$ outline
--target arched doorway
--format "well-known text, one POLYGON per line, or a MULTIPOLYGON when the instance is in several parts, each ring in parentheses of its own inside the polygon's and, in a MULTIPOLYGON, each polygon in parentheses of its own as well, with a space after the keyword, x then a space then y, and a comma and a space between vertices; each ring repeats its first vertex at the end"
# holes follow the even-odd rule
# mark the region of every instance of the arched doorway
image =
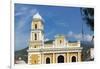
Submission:
POLYGON ((46 59, 46 64, 50 64, 50 58, 48 56, 46 59))
POLYGON ((74 56, 72 56, 72 62, 76 62, 76 57, 74 56))
POLYGON ((60 55, 59 57, 58 55, 58 63, 64 63, 64 56, 60 55))

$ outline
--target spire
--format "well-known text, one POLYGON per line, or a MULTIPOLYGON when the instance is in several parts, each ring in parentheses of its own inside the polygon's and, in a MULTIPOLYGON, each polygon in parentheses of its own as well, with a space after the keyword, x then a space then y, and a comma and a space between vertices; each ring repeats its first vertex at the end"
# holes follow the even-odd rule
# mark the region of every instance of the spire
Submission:
POLYGON ((38 12, 33 16, 33 19, 42 19, 42 18, 38 12))

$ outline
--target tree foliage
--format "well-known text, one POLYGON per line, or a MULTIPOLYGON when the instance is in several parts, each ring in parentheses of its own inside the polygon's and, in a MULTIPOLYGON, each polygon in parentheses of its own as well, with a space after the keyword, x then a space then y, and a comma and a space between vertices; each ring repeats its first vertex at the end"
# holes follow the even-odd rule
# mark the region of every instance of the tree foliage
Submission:
POLYGON ((93 32, 94 30, 94 8, 81 8, 81 12, 82 16, 83 19, 93 32))

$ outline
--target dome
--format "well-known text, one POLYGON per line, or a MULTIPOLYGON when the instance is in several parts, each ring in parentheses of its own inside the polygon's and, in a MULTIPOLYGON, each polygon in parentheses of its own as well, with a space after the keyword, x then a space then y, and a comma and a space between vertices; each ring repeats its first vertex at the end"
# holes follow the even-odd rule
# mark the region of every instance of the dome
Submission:
POLYGON ((39 13, 36 13, 33 17, 33 19, 42 19, 42 18, 39 13))

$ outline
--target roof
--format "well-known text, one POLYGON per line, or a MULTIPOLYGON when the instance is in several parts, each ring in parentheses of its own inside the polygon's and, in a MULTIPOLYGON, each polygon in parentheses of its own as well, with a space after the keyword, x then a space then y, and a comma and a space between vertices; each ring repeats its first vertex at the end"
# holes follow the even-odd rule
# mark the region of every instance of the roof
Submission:
POLYGON ((70 43, 76 43, 78 41, 67 41, 70 43))
POLYGON ((48 40, 50 41, 45 41, 44 44, 52 44, 54 40, 48 40))
POLYGON ((36 13, 33 17, 33 19, 42 19, 42 18, 39 13, 36 13))

